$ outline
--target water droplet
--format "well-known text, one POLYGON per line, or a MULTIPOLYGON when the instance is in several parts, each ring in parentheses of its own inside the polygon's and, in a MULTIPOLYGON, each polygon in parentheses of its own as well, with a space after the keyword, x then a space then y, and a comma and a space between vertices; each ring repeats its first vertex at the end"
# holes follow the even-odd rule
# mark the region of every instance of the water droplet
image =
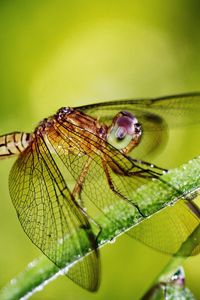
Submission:
POLYGON ((63 244, 64 240, 63 239, 59 239, 58 242, 58 244, 61 244, 59 245, 63 244))
POLYGON ((111 238, 109 242, 112 243, 110 244, 115 243, 116 239, 117 238, 112 238, 112 240, 111 238))
POLYGON ((16 279, 11 279, 10 281, 11 285, 15 285, 16 283, 16 279))
POLYGON ((36 264, 38 262, 35 261, 33 261, 28 264, 28 268, 33 268, 36 264))

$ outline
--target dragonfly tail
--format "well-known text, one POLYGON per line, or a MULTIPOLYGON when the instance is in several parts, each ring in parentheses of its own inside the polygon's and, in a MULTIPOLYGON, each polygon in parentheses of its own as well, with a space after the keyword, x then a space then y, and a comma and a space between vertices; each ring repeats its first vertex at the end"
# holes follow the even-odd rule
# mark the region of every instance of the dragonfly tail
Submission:
POLYGON ((19 132, 14 132, 4 135, 0 136, 0 159, 17 156, 26 149, 29 144, 31 136, 29 133, 19 132))

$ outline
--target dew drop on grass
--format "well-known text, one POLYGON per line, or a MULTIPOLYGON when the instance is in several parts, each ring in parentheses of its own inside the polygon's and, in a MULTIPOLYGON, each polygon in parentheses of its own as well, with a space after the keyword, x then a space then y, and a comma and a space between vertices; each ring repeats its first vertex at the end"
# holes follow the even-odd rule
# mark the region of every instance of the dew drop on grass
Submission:
POLYGON ((11 285, 15 285, 17 281, 15 280, 17 279, 11 279, 10 281, 11 285))
POLYGON ((116 238, 111 238, 113 239, 110 239, 109 243, 113 244, 114 242, 115 244, 116 238))

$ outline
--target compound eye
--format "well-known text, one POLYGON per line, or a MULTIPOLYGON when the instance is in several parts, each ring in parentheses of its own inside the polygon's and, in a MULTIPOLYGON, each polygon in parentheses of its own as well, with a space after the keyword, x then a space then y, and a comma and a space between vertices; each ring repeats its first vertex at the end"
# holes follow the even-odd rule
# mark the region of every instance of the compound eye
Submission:
POLYGON ((68 107, 63 107, 59 109, 56 114, 59 118, 63 118, 62 117, 67 115, 71 113, 73 109, 68 107))
POLYGON ((108 132, 107 137, 107 141, 113 146, 119 150, 126 148, 133 139, 136 132, 136 124, 138 127, 138 122, 136 118, 132 115, 125 115, 121 113, 122 115, 115 119, 114 122, 108 132))

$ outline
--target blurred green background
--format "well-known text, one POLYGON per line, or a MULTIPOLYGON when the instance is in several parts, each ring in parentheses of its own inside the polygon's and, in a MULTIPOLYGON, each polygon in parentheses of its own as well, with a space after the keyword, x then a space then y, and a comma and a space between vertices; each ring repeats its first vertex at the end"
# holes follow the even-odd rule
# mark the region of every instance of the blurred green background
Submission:
MULTIPOLYGON (((200 90, 200 2, 196 0, 158 1, 43 1, 6 1, 0 0, 0 134, 16 130, 31 131, 41 119, 53 113, 61 106, 76 106, 103 100, 157 96, 192 91, 200 90)), ((124 235, 114 243, 101 249, 102 267, 102 283, 99 291, 95 295, 83 290, 64 277, 55 280, 41 292, 34 295, 32 299, 139 299, 169 258, 152 250, 124 235)), ((8 193, 8 180, 9 170, 13 161, 0 161, 0 188, 1 192, 0 211, 0 286, 4 285, 15 275, 22 271, 29 262, 41 253, 25 235, 18 221, 8 193)), ((175 166, 198 154, 199 144, 193 140, 188 147, 188 132, 178 135, 176 148, 171 142, 170 150, 173 146, 173 156, 165 162, 165 154, 160 155, 158 162, 166 167, 175 166)), ((186 260, 185 266, 187 282, 197 299, 200 299, 199 279, 200 275, 200 256, 186 260)))

